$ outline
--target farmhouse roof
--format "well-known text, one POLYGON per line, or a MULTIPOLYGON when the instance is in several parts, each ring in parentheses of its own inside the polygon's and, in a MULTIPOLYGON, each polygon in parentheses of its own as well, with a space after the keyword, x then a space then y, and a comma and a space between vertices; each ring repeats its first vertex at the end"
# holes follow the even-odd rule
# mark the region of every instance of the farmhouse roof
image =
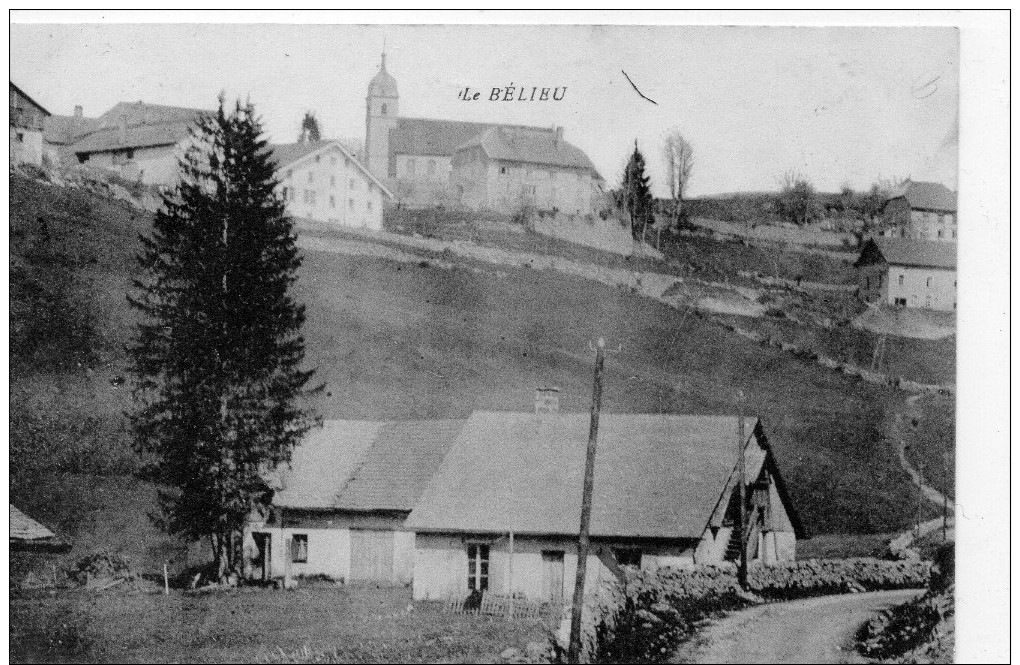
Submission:
POLYGON ((536 164, 588 170, 598 176, 597 170, 586 154, 579 148, 567 142, 553 130, 541 128, 501 126, 492 126, 458 147, 458 150, 480 145, 490 159, 536 164))
POLYGON ((270 146, 278 169, 293 165, 305 159, 310 157, 314 154, 332 147, 339 149, 347 159, 351 160, 359 170, 387 196, 393 198, 392 192, 377 178, 341 143, 335 140, 322 140, 320 141, 308 141, 286 144, 277 144, 270 146))
POLYGON ((870 238, 865 244, 855 265, 861 266, 884 262, 893 265, 936 268, 956 270, 956 243, 898 238, 870 238))
POLYGON ((10 538, 26 541, 49 539, 55 538, 55 534, 44 526, 31 518, 11 504, 9 504, 10 516, 10 538))
MULTIPOLYGON (((113 151, 131 148, 140 148, 173 145, 188 137, 195 122, 205 115, 211 115, 212 111, 190 108, 151 104, 140 102, 120 102, 96 119, 81 119, 84 128, 90 131, 72 144, 71 149, 77 154, 113 151), (123 133, 121 129, 122 120, 124 125, 123 133)), ((66 123, 61 121, 55 125, 53 135, 59 137, 56 132, 66 123)))
POLYGON ((47 116, 52 115, 49 111, 26 93, 18 86, 11 81, 9 81, 10 90, 16 91, 19 95, 35 106, 47 116))
MULTIPOLYGON (((524 413, 474 412, 465 424, 447 456, 405 523, 417 531, 543 534, 576 534, 579 526, 581 493, 589 426, 589 414, 560 414, 539 416, 524 413)), ((600 421, 591 518, 591 535, 604 537, 699 538, 718 506, 737 463, 734 441, 738 430, 737 417, 720 416, 603 414, 600 421)), ((749 478, 758 474, 767 454, 758 420, 751 418, 747 422, 749 478)))
POLYGON ((349 510, 391 510, 410 511, 437 470, 464 424, 465 420, 439 420, 435 421, 410 421, 388 422, 380 428, 362 463, 344 489, 337 503, 337 508, 349 510))
POLYGON ((273 501, 278 506, 298 508, 327 508, 336 506, 339 495, 360 464, 383 424, 379 422, 336 420, 326 420, 321 428, 312 430, 294 450, 290 465, 279 470, 278 485, 273 501))
POLYGON ((888 195, 887 200, 903 197, 908 203, 911 209, 916 209, 951 212, 955 212, 957 208, 957 194, 941 183, 920 181, 907 181, 888 195))
POLYGON ((43 136, 45 141, 52 144, 68 145, 84 136, 100 129, 100 120, 92 118, 58 115, 52 115, 45 118, 43 136))

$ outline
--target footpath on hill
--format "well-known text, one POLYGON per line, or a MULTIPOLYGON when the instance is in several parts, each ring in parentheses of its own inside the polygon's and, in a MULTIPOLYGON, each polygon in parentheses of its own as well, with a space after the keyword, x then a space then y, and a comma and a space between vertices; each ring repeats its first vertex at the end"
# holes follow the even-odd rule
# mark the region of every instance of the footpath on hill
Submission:
POLYGON ((869 662, 853 650, 852 642, 857 629, 884 609, 906 602, 920 595, 923 590, 896 590, 814 598, 789 602, 767 604, 731 613, 708 627, 693 641, 686 644, 674 656, 672 663, 856 663, 869 662))

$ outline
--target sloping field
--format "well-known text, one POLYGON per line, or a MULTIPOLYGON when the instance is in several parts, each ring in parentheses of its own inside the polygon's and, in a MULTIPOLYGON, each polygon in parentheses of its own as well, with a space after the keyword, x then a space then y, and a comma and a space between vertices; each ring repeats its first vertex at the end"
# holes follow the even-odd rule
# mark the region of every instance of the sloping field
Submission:
MULTIPOLYGON (((698 316, 616 288, 555 272, 443 257, 423 255, 417 264, 392 260, 384 253, 367 257, 308 251, 297 287, 298 298, 307 304, 307 360, 327 387, 316 405, 325 418, 446 418, 464 416, 473 409, 530 410, 536 385, 559 384, 564 411, 588 410, 593 357, 588 344, 601 335, 620 352, 609 356, 605 381, 605 409, 618 412, 733 413, 733 395, 742 388, 750 410, 761 415, 804 521, 812 532, 894 532, 912 519, 912 486, 879 431, 887 408, 898 396, 742 338, 698 316)), ((94 324, 90 344, 95 357, 82 363, 42 363, 61 349, 41 348, 14 358, 11 428, 12 500, 28 512, 59 523, 61 534, 99 543, 83 532, 105 522, 107 503, 79 505, 82 494, 121 486, 133 465, 121 410, 129 406, 123 346, 130 338, 132 317, 124 299, 132 274, 137 232, 148 224, 146 215, 100 199, 12 178, 12 260, 25 262, 37 282, 45 282, 47 267, 27 250, 38 243, 40 215, 48 219, 47 234, 82 254, 72 264, 78 279, 63 297, 85 309, 94 324), (81 519, 63 519, 81 509, 81 519)), ((32 293, 12 293, 12 313, 29 320, 40 310, 32 293)), ((150 492, 135 487, 137 515, 154 509, 150 492)), ((158 537, 138 526, 136 542, 158 537)))

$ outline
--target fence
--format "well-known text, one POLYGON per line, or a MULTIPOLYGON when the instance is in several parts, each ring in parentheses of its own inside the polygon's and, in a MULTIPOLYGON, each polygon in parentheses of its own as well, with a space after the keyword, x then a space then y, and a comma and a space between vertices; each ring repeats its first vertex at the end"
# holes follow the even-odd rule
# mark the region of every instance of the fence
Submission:
MULTIPOLYGON (((543 604, 523 598, 517 598, 486 592, 482 592, 480 603, 475 603, 473 596, 451 599, 448 603, 448 609, 455 613, 493 615, 511 618, 539 618, 543 612, 543 604)), ((553 609, 552 605, 548 603, 547 607, 553 609)))

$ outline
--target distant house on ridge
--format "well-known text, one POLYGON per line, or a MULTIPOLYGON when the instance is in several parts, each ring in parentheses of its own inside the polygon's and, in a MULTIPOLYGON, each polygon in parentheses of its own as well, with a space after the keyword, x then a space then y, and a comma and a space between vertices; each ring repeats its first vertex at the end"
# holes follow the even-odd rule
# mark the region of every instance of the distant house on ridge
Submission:
POLYGON ((887 197, 882 213, 883 221, 886 226, 883 237, 902 238, 947 242, 956 242, 957 234, 957 194, 941 183, 908 180, 887 197))

